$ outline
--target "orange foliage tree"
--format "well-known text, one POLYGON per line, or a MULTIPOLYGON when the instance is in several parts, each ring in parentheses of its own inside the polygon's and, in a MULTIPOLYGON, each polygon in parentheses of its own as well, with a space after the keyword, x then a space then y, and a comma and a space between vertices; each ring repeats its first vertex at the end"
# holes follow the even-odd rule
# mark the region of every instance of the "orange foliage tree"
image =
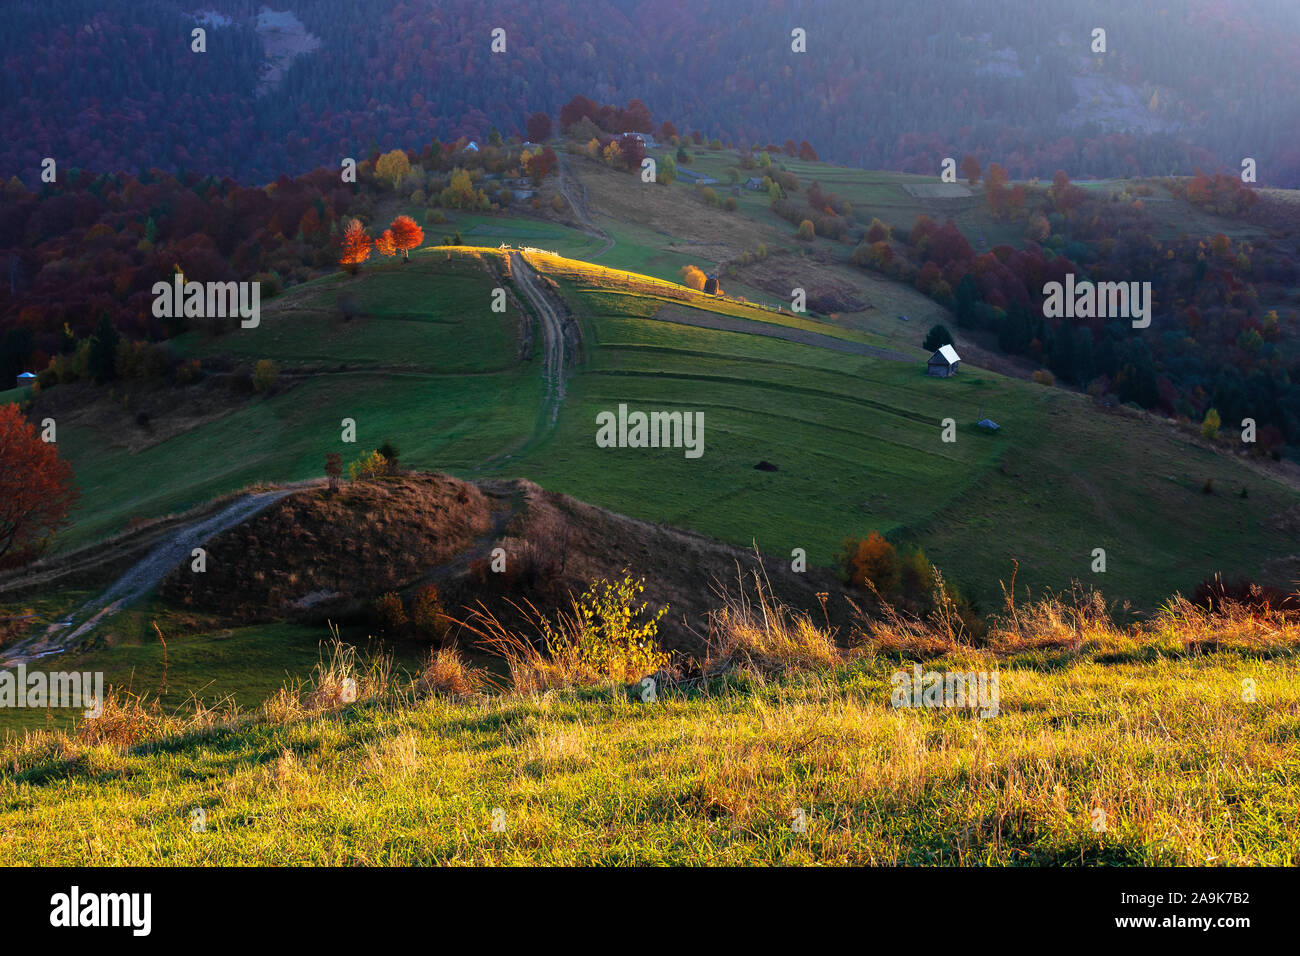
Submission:
POLYGON ((424 239, 424 231, 410 216, 402 215, 395 218, 389 227, 397 249, 402 250, 404 262, 409 258, 409 250, 418 246, 424 239))
POLYGON ((79 496, 74 484, 71 465, 59 458, 55 445, 41 440, 34 426, 25 420, 15 404, 0 406, 0 506, 0 567, 20 563, 37 551, 45 538, 67 522, 66 515, 79 496))
POLYGON ((850 538, 845 540, 838 555, 842 567, 851 586, 865 588, 869 582, 884 598, 893 593, 900 584, 901 572, 897 551, 878 531, 871 531, 867 538, 850 538))
POLYGON ((355 272, 358 266, 368 258, 374 243, 370 236, 365 232, 358 220, 352 219, 348 223, 342 238, 342 254, 339 261, 344 268, 351 272, 355 272))
POLYGON ((391 229, 386 229, 380 236, 375 239, 374 246, 375 250, 386 257, 391 257, 396 253, 397 249, 396 240, 391 229))
POLYGON ((685 265, 678 271, 683 285, 698 291, 703 291, 707 278, 704 272, 694 265, 685 265))

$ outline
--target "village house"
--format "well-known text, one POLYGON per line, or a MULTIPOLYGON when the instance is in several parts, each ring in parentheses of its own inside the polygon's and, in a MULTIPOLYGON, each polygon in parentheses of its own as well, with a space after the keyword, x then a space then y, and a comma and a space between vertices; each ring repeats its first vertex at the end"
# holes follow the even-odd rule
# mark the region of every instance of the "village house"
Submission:
POLYGON ((33 386, 37 382, 37 377, 34 373, 28 372, 24 372, 17 375, 16 380, 16 387, 20 388, 33 386))
POLYGON ((927 374, 936 377, 951 377, 957 370, 960 363, 960 358, 951 344, 947 344, 940 347, 929 359, 927 365, 927 374))

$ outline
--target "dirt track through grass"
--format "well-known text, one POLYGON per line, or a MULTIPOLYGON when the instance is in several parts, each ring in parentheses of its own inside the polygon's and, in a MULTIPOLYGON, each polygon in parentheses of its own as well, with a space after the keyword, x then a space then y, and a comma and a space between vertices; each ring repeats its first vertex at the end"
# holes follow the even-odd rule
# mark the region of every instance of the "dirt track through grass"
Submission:
POLYGON ((222 531, 250 518, 288 493, 290 488, 240 497, 217 514, 183 526, 168 535, 97 598, 89 602, 72 615, 52 625, 43 633, 19 642, 6 650, 3 666, 15 666, 65 650, 124 605, 136 600, 154 588, 169 571, 190 557, 193 550, 222 531))
POLYGON ((543 330, 544 362, 544 374, 546 385, 546 394, 544 401, 549 408, 548 424, 552 428, 557 421, 559 409, 564 400, 566 375, 564 321, 557 307, 544 290, 536 274, 518 253, 510 253, 511 273, 523 293, 539 316, 543 330))

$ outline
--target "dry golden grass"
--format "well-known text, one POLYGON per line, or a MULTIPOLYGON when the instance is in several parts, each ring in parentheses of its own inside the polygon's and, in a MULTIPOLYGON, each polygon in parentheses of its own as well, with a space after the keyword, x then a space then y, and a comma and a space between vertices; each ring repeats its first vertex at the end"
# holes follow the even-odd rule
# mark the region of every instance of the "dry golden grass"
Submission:
POLYGON ((749 583, 738 573, 736 591, 723 590, 721 606, 710 616, 702 672, 710 678, 735 670, 767 676, 786 671, 833 667, 845 659, 831 629, 817 625, 807 613, 793 611, 773 597, 769 582, 757 572, 752 572, 749 583))
POLYGON ((486 670, 471 666, 455 648, 432 649, 427 661, 414 680, 413 688, 419 696, 441 695, 453 698, 465 698, 482 692, 491 684, 486 670))

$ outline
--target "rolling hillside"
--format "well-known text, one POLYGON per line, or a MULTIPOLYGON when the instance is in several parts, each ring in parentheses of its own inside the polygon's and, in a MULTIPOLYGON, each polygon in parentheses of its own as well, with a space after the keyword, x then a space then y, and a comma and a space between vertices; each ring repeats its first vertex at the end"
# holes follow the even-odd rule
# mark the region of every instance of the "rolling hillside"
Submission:
POLYGON ((545 418, 541 330, 506 274, 503 252, 437 247, 420 250, 409 265, 370 265, 355 277, 336 275, 296 288, 267 304, 260 327, 215 338, 192 332, 180 344, 192 356, 275 360, 281 381, 272 394, 248 396, 229 389, 217 411, 189 420, 183 404, 156 412, 148 430, 134 425, 131 412, 61 388, 39 401, 60 404, 60 449, 72 461, 85 495, 64 548, 250 484, 318 477, 327 451, 353 460, 389 439, 401 449, 402 464, 469 477, 521 477, 635 518, 664 522, 780 557, 803 547, 813 564, 828 564, 844 536, 876 529, 917 545, 965 590, 989 605, 1017 559, 1022 584, 1068 588, 1076 578, 1101 587, 1108 597, 1149 608, 1217 571, 1286 583, 1294 541, 1285 519, 1300 499, 1284 477, 1224 456, 1157 419, 1098 411, 1082 396, 967 366, 951 381, 926 378, 922 352, 831 323, 695 293, 675 284, 550 255, 526 254, 581 330, 580 359, 553 427, 545 418), (594 442, 597 414, 624 404, 633 409, 703 411, 705 453, 689 460, 680 449, 600 449, 594 442), (506 312, 494 313, 489 304, 499 283, 509 290, 506 312), (1090 572, 1095 547, 1107 551, 1106 575, 1090 572), (358 316, 346 321, 338 309, 341 294, 356 302, 358 316), (356 445, 339 441, 346 417, 356 421, 356 445), (941 421, 956 423, 956 442, 941 441, 941 421), (974 427, 985 416, 1002 425, 995 435, 974 427), (104 449, 102 435, 123 435, 104 449))

